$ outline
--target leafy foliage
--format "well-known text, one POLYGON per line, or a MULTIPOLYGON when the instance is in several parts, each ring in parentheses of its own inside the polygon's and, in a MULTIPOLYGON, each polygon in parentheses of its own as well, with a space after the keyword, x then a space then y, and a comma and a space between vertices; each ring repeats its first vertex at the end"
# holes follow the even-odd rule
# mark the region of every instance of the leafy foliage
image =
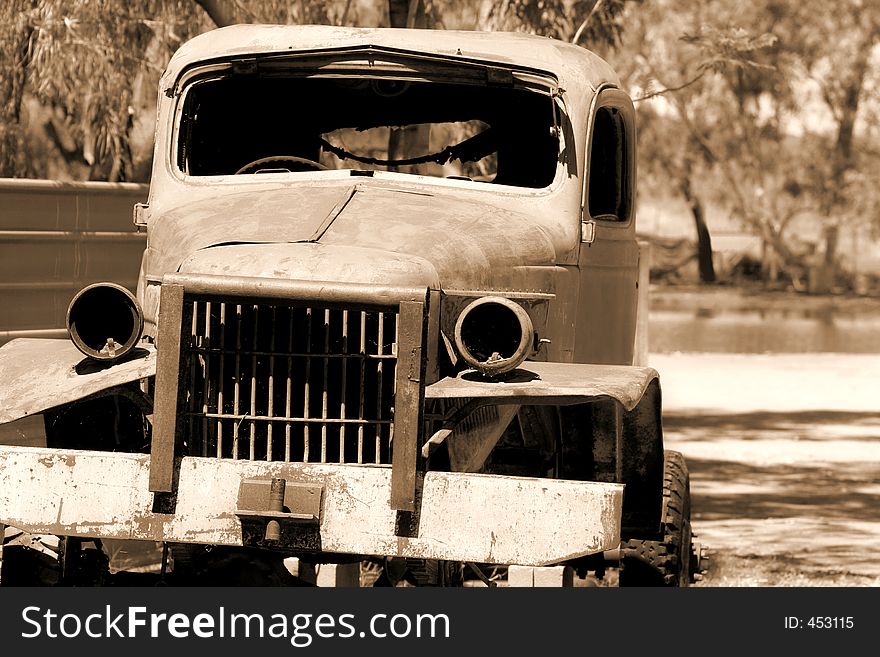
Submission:
MULTIPOLYGON (((68 176, 119 181, 146 177, 145 168, 136 173, 132 141, 137 122, 150 124, 158 79, 172 53, 186 40, 216 26, 202 4, 193 0, 141 0, 132 3, 115 0, 10 0, 0 11, 0 91, 6 101, 0 109, 0 176, 46 176, 45 166, 30 152, 24 124, 28 106, 36 107, 43 139, 51 141, 67 165, 68 176)), ((228 17, 235 22, 300 22, 331 23, 356 17, 350 2, 229 1, 221 4, 228 17)), ((139 160, 149 159, 149 144, 143 143, 139 160)), ((152 127, 146 125, 140 130, 150 136, 152 127)))
MULTIPOLYGON (((70 160, 87 166, 91 178, 123 180, 129 177, 132 165, 129 138, 135 119, 135 96, 140 92, 153 94, 163 63, 184 40, 205 28, 205 22, 193 4, 186 0, 148 0, 135 4, 98 0, 70 3, 63 0, 44 0, 25 2, 16 0, 18 32, 11 30, 9 21, 2 21, 4 52, 8 52, 6 44, 27 34, 26 44, 19 59, 4 58, 0 74, 0 85, 8 85, 10 80, 22 80, 32 98, 48 110, 47 134, 56 140, 63 155, 70 160)), ((23 97, 19 96, 17 108, 7 108, 3 118, 6 126, 17 126, 21 115, 23 97)), ((25 154, 19 151, 18 158, 3 157, 9 175, 9 160, 20 160, 25 154)), ((12 164, 12 173, 20 171, 20 164, 12 164)))
POLYGON ((483 29, 493 30, 520 31, 537 34, 596 48, 616 44, 622 30, 621 17, 626 0, 506 0, 488 4, 482 23, 483 29))
POLYGON ((693 0, 685 4, 648 0, 628 26, 625 42, 618 52, 633 61, 626 74, 641 99, 643 171, 654 183, 654 189, 690 190, 689 202, 709 203, 736 218, 741 225, 761 238, 764 245, 764 274, 790 281, 796 287, 826 289, 839 279, 838 232, 842 225, 860 221, 854 201, 864 210, 868 197, 880 200, 866 185, 861 168, 870 149, 860 144, 856 132, 868 137, 872 112, 877 112, 876 97, 867 91, 877 83, 869 63, 878 39, 876 10, 857 0, 837 4, 772 0, 744 5, 733 0, 693 0))

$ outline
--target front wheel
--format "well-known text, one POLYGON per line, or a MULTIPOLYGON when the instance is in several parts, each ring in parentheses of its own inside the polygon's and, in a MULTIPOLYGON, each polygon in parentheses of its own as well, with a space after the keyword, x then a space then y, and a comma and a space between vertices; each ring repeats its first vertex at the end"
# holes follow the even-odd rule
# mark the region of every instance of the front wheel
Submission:
POLYGON ((664 456, 664 470, 662 516, 662 540, 650 540, 630 539, 621 543, 621 568, 619 579, 619 586, 655 586, 684 587, 689 586, 692 580, 691 564, 692 538, 690 507, 689 475, 683 455, 675 451, 665 451, 664 456))

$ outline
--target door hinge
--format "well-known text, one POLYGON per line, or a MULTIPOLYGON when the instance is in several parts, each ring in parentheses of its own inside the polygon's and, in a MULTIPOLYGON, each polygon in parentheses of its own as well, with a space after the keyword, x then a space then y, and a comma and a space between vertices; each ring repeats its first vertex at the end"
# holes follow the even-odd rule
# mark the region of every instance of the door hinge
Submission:
POLYGON ((590 220, 583 220, 581 223, 581 242, 587 244, 593 244, 595 237, 595 231, 596 225, 594 221, 590 220))
POLYGON ((140 233, 140 229, 147 226, 147 216, 146 216, 149 206, 147 203, 138 202, 134 204, 133 213, 133 223, 137 230, 140 233))

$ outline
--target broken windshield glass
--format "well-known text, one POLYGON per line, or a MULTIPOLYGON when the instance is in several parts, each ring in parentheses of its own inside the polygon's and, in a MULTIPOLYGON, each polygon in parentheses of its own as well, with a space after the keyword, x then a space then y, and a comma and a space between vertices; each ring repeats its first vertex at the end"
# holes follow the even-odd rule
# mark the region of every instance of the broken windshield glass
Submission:
POLYGON ((233 75, 194 82, 186 92, 178 142, 177 163, 182 172, 195 176, 310 171, 328 169, 379 170, 537 188, 549 186, 555 175, 560 152, 557 109, 549 94, 510 85, 496 86, 439 81, 405 80, 360 74, 329 77, 233 75))

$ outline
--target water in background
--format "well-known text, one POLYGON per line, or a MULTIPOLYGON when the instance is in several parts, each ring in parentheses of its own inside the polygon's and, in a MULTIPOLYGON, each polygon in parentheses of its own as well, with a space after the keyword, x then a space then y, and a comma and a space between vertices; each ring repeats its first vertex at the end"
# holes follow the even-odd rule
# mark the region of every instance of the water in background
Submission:
POLYGON ((851 314, 832 311, 750 310, 735 309, 715 310, 700 309, 692 311, 672 310, 652 310, 649 316, 649 348, 652 353, 695 352, 727 353, 880 353, 880 314, 868 313, 851 314))

